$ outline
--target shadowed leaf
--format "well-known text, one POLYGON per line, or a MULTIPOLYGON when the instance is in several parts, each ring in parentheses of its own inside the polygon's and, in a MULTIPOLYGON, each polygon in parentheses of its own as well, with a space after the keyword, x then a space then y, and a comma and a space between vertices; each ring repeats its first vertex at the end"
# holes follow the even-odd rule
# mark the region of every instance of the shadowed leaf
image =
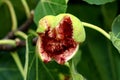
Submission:
POLYGON ((120 15, 117 17, 116 17, 112 24, 112 32, 110 33, 111 37, 111 40, 113 44, 117 49, 119 52, 120 54, 120 15))
POLYGON ((47 15, 57 15, 57 14, 66 12, 67 4, 66 2, 69 2, 66 0, 41 0, 38 4, 35 10, 35 13, 34 20, 36 24, 37 25, 38 25, 38 21, 43 17, 47 15))

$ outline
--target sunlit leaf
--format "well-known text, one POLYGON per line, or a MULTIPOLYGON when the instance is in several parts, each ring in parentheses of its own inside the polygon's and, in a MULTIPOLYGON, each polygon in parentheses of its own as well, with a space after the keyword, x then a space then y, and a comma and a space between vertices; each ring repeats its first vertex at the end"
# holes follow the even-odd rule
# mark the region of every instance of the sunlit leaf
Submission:
POLYGON ((66 2, 67 4, 69 0, 66 0, 66 2))

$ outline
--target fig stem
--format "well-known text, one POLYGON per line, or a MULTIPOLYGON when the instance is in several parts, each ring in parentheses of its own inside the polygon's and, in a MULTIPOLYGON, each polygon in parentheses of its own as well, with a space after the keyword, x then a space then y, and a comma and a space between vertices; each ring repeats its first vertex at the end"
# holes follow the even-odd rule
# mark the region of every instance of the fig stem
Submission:
POLYGON ((22 3, 24 7, 26 14, 27 18, 31 17, 30 16, 30 10, 28 5, 26 1, 27 0, 21 0, 22 3))
POLYGON ((37 32, 31 29, 29 29, 28 33, 33 34, 33 35, 38 36, 38 34, 36 33, 37 32))
POLYGON ((2 0, 2 2, 6 4, 8 7, 10 11, 11 18, 12 22, 12 29, 13 31, 17 29, 17 20, 16 16, 15 11, 11 2, 9 1, 11 0, 2 0))
POLYGON ((25 77, 24 72, 24 71, 21 61, 17 52, 15 51, 16 52, 11 52, 11 55, 15 62, 22 76, 25 77))
POLYGON ((110 36, 106 31, 99 27, 95 25, 89 23, 83 22, 82 21, 83 26, 93 29, 99 32, 105 36, 106 38, 110 40, 110 36))

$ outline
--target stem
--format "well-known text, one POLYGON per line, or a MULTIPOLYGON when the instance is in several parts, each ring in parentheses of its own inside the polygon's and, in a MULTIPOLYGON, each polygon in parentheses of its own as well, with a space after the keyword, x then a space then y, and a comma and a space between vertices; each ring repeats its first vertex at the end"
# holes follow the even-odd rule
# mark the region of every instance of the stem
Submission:
POLYGON ((24 68, 23 70, 22 64, 19 57, 17 52, 11 52, 11 55, 15 62, 20 72, 24 79, 25 76, 24 73, 24 68))
POLYGON ((38 68, 39 70, 38 63, 38 57, 36 53, 36 80, 39 80, 38 75, 39 77, 38 68))
POLYGON ((74 70, 75 72, 74 67, 71 62, 73 61, 69 62, 71 61, 65 63, 65 65, 70 69, 70 73, 73 80, 74 75, 73 74, 75 73, 74 70))
POLYGON ((10 11, 12 23, 12 30, 16 30, 17 28, 17 20, 16 16, 12 3, 11 4, 10 0, 2 0, 2 2, 6 3, 10 11))
MULTIPOLYGON (((26 45, 26 52, 25 61, 25 65, 23 70, 24 74, 23 78, 24 76, 24 80, 26 80, 27 76, 28 64, 28 44, 27 44, 26 45)), ((16 30, 15 35, 20 36, 26 40, 26 43, 27 43, 27 35, 23 32, 19 31, 17 31, 16 30)))
POLYGON ((104 35, 104 36, 110 40, 110 35, 102 29, 99 27, 89 23, 83 22, 81 23, 86 27, 92 28, 93 29, 99 32, 104 35))
MULTIPOLYGON (((26 80, 27 76, 28 64, 28 43, 27 45, 26 43, 26 53, 25 60, 25 65, 23 70, 24 74, 24 80, 26 80)), ((20 36, 26 40, 26 42, 27 43, 27 35, 23 32, 19 31, 17 31, 16 30, 15 35, 20 36)))
POLYGON ((28 5, 26 1, 27 0, 21 0, 22 3, 24 7, 26 14, 27 18, 31 17, 30 16, 30 10, 28 5))
MULTIPOLYGON (((24 71, 20 60, 18 55, 17 52, 11 52, 11 56, 12 56, 20 72, 24 79, 25 74, 24 76, 24 71)), ((16 45, 16 41, 14 40, 0 40, 0 44, 2 44, 11 45, 15 47, 16 45)))
MULTIPOLYGON (((1 0, 5 3, 6 3, 10 11, 12 22, 12 31, 18 30, 17 29, 17 20, 15 12, 11 2, 8 0, 1 0)), ((24 79, 25 76, 24 73, 24 68, 23 70, 22 64, 18 55, 17 52, 11 52, 11 56, 12 56, 20 72, 24 79)), ((0 40, 0 44, 7 44, 11 45, 16 46, 16 41, 14 40, 0 40)), ((16 35, 20 35, 24 37, 25 38, 26 38, 25 34, 22 33, 17 31, 16 34, 16 35)))
POLYGON ((38 36, 38 34, 33 30, 31 29, 30 28, 28 32, 36 36, 38 36))
POLYGON ((27 39, 27 36, 24 32, 20 31, 16 31, 15 34, 16 36, 20 36, 25 39, 27 39))
POLYGON ((0 44, 11 45, 15 47, 16 45, 16 41, 14 40, 0 40, 0 44))
POLYGON ((28 79, 27 78, 28 67, 29 57, 27 56, 29 56, 28 52, 29 54, 28 50, 29 52, 28 46, 27 42, 28 43, 27 39, 26 38, 26 51, 25 60, 25 64, 24 69, 25 75, 24 80, 28 79))

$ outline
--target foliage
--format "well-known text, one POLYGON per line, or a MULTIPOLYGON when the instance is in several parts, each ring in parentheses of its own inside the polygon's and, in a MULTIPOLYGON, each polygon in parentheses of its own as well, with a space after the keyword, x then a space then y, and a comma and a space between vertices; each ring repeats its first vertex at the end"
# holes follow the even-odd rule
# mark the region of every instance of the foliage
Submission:
POLYGON ((89 3, 90 4, 94 4, 99 5, 104 4, 109 2, 113 2, 115 0, 83 0, 89 3))
MULTIPOLYGON (((43 0, 22 0, 9 0, 0 0, 0 39, 1 37, 0 44, 0 80, 73 80, 86 80, 84 79, 91 80, 120 80, 120 47, 120 27, 119 29, 120 23, 120 13, 119 0, 82 0, 84 1, 76 0, 43 0), (33 43, 33 39, 37 36, 36 32, 35 32, 37 28, 39 19, 47 15, 57 15, 61 13, 69 13, 74 15, 80 19, 80 21, 85 22, 91 23, 102 27, 94 28, 90 29, 91 25, 88 29, 83 23, 85 30, 86 34, 86 38, 85 42, 81 43, 80 42, 80 47, 77 54, 67 63, 65 65, 61 65, 57 63, 54 61, 52 61, 48 63, 44 63, 39 59, 36 51, 36 47, 33 43), (26 42, 26 46, 22 47, 20 47, 14 48, 17 46, 12 46, 14 50, 7 51, 7 50, 2 51, 1 45, 3 45, 4 40, 3 38, 10 32, 14 22, 11 15, 10 10, 5 2, 9 1, 12 5, 16 15, 17 20, 16 23, 17 26, 14 26, 15 30, 11 30, 15 33, 13 38, 12 39, 14 43, 14 41, 18 42, 22 40, 26 42), (34 10, 34 21, 29 27, 28 31, 24 32, 19 32, 15 31, 20 27, 16 27, 24 23, 26 20, 30 18, 29 14, 30 14, 29 10, 34 10), (104 31, 109 33, 110 31, 110 34, 105 33, 110 37, 106 38, 106 34, 105 36, 103 31, 103 34, 98 28, 102 29, 104 31), (12 55, 16 54, 16 56, 15 57, 12 55), (16 59, 17 57, 17 61, 15 61, 16 59), (27 12, 28 9, 28 14, 27 12)), ((4 45, 10 42, 6 42, 5 41, 4 45)), ((97 27, 95 26, 93 25, 93 27, 97 27)))
POLYGON ((113 44, 117 49, 119 52, 120 54, 120 43, 119 45, 120 42, 120 38, 119 40, 120 36, 119 33, 120 35, 120 27, 119 29, 120 23, 120 14, 113 22, 112 26, 111 39, 113 43, 113 44))

